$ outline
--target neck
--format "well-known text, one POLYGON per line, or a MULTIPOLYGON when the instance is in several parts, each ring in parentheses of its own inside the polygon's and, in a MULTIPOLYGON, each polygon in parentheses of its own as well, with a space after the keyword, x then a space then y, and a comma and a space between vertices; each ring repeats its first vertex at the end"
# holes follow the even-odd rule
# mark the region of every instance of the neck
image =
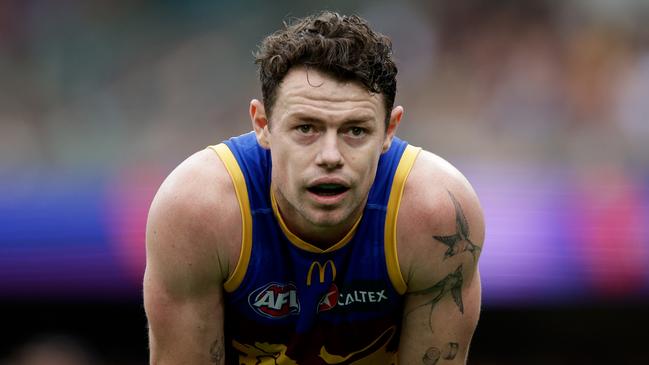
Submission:
POLYGON ((362 209, 365 204, 360 204, 356 211, 351 214, 350 217, 339 224, 325 226, 314 224, 308 220, 297 211, 295 209, 291 209, 289 204, 282 195, 273 188, 273 195, 277 204, 277 212, 289 231, 300 239, 323 250, 330 248, 346 237, 355 226, 362 214, 362 209))

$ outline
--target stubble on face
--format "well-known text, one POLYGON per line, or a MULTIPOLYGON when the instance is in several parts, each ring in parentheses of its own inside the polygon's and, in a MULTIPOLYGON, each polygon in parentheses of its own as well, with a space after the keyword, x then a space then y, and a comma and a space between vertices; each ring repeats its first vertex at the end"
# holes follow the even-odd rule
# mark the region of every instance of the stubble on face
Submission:
POLYGON ((374 179, 385 136, 384 118, 385 114, 381 95, 371 94, 357 83, 342 83, 318 71, 296 68, 289 72, 280 86, 276 104, 273 110, 272 131, 269 136, 273 162, 273 183, 275 196, 281 213, 288 227, 296 234, 306 239, 327 241, 345 234, 362 212, 371 185, 374 179), (337 181, 348 188, 339 199, 313 195, 313 183, 337 181))

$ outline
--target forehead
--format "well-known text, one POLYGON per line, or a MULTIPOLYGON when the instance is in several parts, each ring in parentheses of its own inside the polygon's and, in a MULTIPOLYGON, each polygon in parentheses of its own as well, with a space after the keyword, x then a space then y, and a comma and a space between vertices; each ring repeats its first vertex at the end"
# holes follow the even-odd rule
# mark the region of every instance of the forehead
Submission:
POLYGON ((349 81, 340 81, 329 75, 320 71, 303 67, 295 67, 290 70, 284 78, 278 89, 276 101, 273 113, 286 114, 303 112, 333 116, 338 115, 350 115, 354 117, 361 115, 366 119, 370 117, 382 120, 385 112, 381 95, 369 92, 361 83, 349 81))

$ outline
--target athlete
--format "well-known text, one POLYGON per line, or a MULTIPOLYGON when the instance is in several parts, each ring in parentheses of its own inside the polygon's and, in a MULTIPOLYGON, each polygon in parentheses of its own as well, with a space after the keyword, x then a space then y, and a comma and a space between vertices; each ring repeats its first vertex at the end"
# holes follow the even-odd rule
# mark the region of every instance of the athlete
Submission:
POLYGON ((144 303, 149 325, 151 365, 216 364, 464 364, 479 315, 481 291, 477 265, 484 238, 483 218, 478 199, 466 179, 447 162, 394 136, 404 114, 403 106, 394 106, 397 70, 391 56, 391 41, 372 30, 362 18, 326 12, 294 21, 264 40, 256 54, 264 101, 251 100, 249 110, 253 131, 199 151, 178 166, 162 184, 152 204, 147 225, 147 263, 144 281, 144 303))

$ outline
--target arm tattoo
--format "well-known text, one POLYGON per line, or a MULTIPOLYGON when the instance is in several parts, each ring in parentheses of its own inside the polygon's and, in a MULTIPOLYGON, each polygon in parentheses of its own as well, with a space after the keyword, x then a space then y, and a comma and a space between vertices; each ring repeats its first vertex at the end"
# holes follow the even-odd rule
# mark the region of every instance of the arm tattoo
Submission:
POLYGON ((213 364, 220 364, 222 359, 224 358, 224 352, 223 337, 219 338, 221 339, 216 339, 212 344, 210 347, 210 359, 213 364))
POLYGON ((447 190, 455 208, 456 218, 456 233, 448 236, 433 236, 433 238, 441 242, 448 247, 448 248, 445 254, 445 258, 451 257, 464 252, 470 252, 475 260, 476 260, 481 248, 473 243, 469 238, 470 231, 468 222, 459 203, 452 193, 447 190))
POLYGON ((411 292, 410 295, 432 295, 431 299, 417 306, 408 312, 409 314, 418 309, 425 306, 430 306, 429 317, 429 326, 432 333, 432 313, 435 306, 444 296, 450 293, 455 303, 462 314, 464 309, 461 292, 463 282, 462 265, 459 265, 456 270, 434 285, 428 288, 411 292))
POLYGON ((434 347, 430 347, 425 353, 422 359, 423 364, 426 365, 436 365, 441 355, 440 351, 438 348, 434 347))
POLYGON ((459 346, 458 343, 452 342, 448 342, 447 346, 443 355, 443 359, 447 360, 451 360, 455 359, 456 355, 457 355, 459 346))
POLYGON ((427 350, 422 358, 422 363, 425 365, 436 365, 440 358, 442 358, 445 360, 452 360, 456 357, 459 347, 458 343, 453 342, 449 342, 444 350, 444 354, 439 348, 431 347, 427 350))

